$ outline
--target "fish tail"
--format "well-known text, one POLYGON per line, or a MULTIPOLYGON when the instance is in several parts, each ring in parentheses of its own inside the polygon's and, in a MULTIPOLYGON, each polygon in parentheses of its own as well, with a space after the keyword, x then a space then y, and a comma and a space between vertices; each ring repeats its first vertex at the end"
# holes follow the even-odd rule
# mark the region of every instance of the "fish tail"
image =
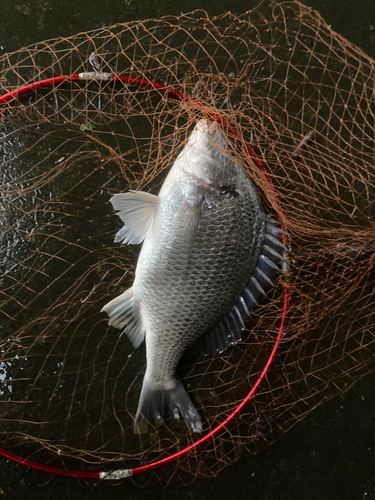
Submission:
POLYGON ((180 414, 184 417, 185 422, 192 432, 198 433, 202 432, 202 423, 198 413, 183 385, 179 378, 174 379, 165 387, 161 386, 148 377, 146 372, 143 384, 134 425, 134 434, 146 433, 148 430, 148 423, 154 424, 158 427, 162 424, 165 418, 173 417, 178 419, 180 414))

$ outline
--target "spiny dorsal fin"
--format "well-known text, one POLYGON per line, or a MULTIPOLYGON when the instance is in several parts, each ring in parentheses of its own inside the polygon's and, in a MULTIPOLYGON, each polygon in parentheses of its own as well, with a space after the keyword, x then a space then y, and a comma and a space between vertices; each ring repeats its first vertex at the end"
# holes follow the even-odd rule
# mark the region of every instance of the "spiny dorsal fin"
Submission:
POLYGON ((280 271, 278 264, 285 260, 283 253, 287 250, 281 240, 285 232, 277 227, 278 223, 270 217, 266 224, 266 230, 264 240, 263 248, 256 267, 251 278, 234 306, 215 328, 199 339, 191 347, 187 353, 187 358, 193 358, 199 355, 213 355, 223 352, 227 347, 232 346, 241 340, 242 332, 245 328, 244 322, 248 319, 253 309, 267 298, 267 294, 273 285, 272 281, 280 271))
POLYGON ((235 305, 232 309, 215 328, 196 342, 188 353, 187 358, 193 358, 199 355, 211 356, 224 351, 227 347, 236 345, 241 339, 242 333, 245 328, 241 315, 236 306, 235 305))
POLYGON ((158 197, 149 193, 141 191, 137 192, 132 191, 125 193, 120 193, 113 196, 110 200, 115 210, 119 210, 118 215, 126 225, 116 234, 115 242, 123 241, 123 243, 137 244, 142 242, 146 234, 152 220, 154 216, 157 205, 158 197))
POLYGON ((139 347, 145 337, 145 333, 141 323, 141 321, 134 307, 134 300, 132 287, 105 305, 102 310, 106 312, 109 316, 109 325, 119 328, 125 327, 122 333, 126 333, 129 339, 135 348, 139 347))

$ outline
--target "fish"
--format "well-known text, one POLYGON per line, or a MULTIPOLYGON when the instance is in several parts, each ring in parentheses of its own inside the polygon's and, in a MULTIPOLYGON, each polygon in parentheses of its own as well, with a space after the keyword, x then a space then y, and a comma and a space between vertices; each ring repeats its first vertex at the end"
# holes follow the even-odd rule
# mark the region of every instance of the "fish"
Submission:
POLYGON ((161 425, 166 418, 182 416, 189 430, 195 433, 202 433, 202 420, 176 371, 182 357, 188 354, 212 356, 239 342, 245 329, 245 322, 254 308, 265 299, 284 258, 283 232, 278 222, 265 212, 257 187, 236 161, 233 145, 225 136, 217 122, 201 119, 196 124, 183 149, 172 166, 157 196, 148 192, 136 191, 116 194, 109 200, 125 225, 116 234, 115 241, 130 244, 143 244, 139 255, 132 287, 105 305, 102 310, 109 314, 109 324, 124 331, 136 349, 145 340, 146 346, 146 368, 134 424, 135 434, 147 432, 149 424, 161 425))
POLYGON ((94 52, 92 52, 89 57, 89 62, 94 70, 96 72, 100 72, 101 70, 102 65, 97 54, 94 52))
POLYGON ((302 150, 307 147, 309 143, 313 141, 315 137, 315 132, 314 130, 310 130, 301 140, 291 154, 292 158, 296 158, 296 157, 300 156, 302 150))

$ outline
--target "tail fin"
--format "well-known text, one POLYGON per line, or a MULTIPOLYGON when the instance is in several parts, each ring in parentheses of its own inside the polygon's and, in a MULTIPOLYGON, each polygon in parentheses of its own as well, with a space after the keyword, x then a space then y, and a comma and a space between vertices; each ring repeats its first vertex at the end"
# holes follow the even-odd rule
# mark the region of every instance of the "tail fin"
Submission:
POLYGON ((198 413, 183 385, 179 378, 175 378, 168 388, 163 387, 148 378, 146 373, 144 379, 134 426, 134 433, 139 434, 147 432, 148 428, 148 423, 154 423, 158 426, 162 425, 164 418, 173 417, 177 419, 181 414, 190 430, 197 433, 202 432, 202 423, 198 413))

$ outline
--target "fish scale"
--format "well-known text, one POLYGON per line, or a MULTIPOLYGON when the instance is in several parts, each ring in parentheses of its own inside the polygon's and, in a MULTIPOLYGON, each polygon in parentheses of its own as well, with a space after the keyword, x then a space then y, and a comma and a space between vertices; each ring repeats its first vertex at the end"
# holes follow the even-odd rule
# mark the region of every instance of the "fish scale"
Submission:
POLYGON ((244 325, 244 321, 269 289, 278 269, 277 264, 282 260, 283 246, 279 240, 281 232, 274 221, 265 213, 256 187, 248 176, 226 151, 228 144, 216 122, 211 123, 201 120, 196 126, 185 147, 172 167, 157 197, 148 193, 128 193, 115 195, 111 200, 125 224, 115 238, 130 243, 138 243, 144 240, 137 265, 133 287, 103 307, 110 317, 110 323, 119 328, 123 327, 136 348, 145 337, 147 364, 138 409, 135 419, 135 432, 146 432, 149 423, 161 423, 165 417, 182 415, 191 431, 201 433, 202 425, 200 417, 176 372, 180 359, 190 350, 197 349, 199 354, 214 354, 240 341, 244 325))
MULTIPOLYGON (((258 212, 258 224, 248 224, 254 215, 250 202, 250 197, 246 196, 241 200, 243 207, 239 210, 237 198, 231 202, 226 201, 217 209, 210 213, 203 213, 202 220, 207 217, 209 224, 200 226, 189 261, 187 262, 183 238, 173 254, 173 260, 167 257, 156 275, 150 274, 146 264, 136 278, 133 289, 139 291, 139 300, 143 305, 141 313, 146 330, 150 338, 147 343, 148 370, 157 372, 154 377, 161 381, 174 376, 177 364, 186 347, 208 330, 231 309, 235 301, 245 287, 256 265, 262 244, 265 221, 264 215, 258 212), (157 314, 164 335, 157 335, 154 328, 154 319, 157 314), (222 227, 217 225, 217 221, 224 212, 226 220, 222 227), (184 336, 175 335, 180 324, 184 325, 184 336), (148 306, 156 294, 159 302, 153 307, 148 306), (259 235, 257 245, 250 244, 254 238, 254 231, 259 235), (178 271, 177 284, 173 279, 178 271), (233 225, 237 226, 234 233, 233 225), (201 269, 204 262, 205 269, 201 269), (168 359, 172 360, 169 365, 168 359)), ((154 239, 150 236, 152 242, 142 254, 138 264, 140 267, 150 259, 155 251, 154 239)), ((165 243, 163 238, 159 243, 161 249, 165 243)), ((176 226, 175 231, 179 232, 180 228, 176 226)), ((160 223, 156 217, 155 224, 160 223)))

